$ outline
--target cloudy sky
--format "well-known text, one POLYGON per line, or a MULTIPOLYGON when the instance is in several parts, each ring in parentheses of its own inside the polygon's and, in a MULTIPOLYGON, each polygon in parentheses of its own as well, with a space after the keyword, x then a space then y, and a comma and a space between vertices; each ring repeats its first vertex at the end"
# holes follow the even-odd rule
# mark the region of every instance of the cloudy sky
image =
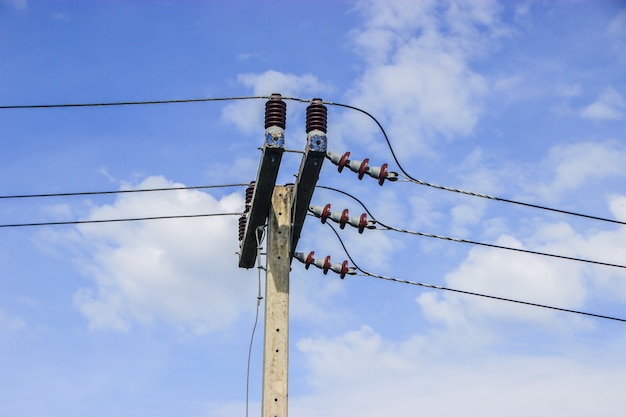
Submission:
MULTIPOLYGON (((308 1, 142 1, 0 0, 0 106, 262 96, 274 93, 307 100, 317 97, 367 110, 385 129, 401 166, 413 179, 616 221, 594 220, 456 193, 405 181, 382 185, 325 162, 318 183, 356 196, 378 220, 395 228, 617 265, 605 266, 385 230, 336 229, 355 263, 371 274, 626 319, 626 231, 626 122, 626 4, 620 1, 308 1)), ((238 268, 237 215, 113 223, 0 228, 0 416, 245 416, 247 356, 256 312, 259 270, 238 268)), ((624 322, 516 304, 359 275, 345 278, 294 262, 291 277, 289 409, 293 416, 454 416, 621 416, 626 406, 626 326, 624 322)), ((0 196, 213 185, 218 188, 119 194, 0 199, 1 225, 160 216, 239 213, 244 207, 245 184, 255 179, 263 140, 263 99, 160 105, 0 110, 0 196)), ((328 149, 401 172, 377 124, 361 112, 328 104, 328 149)), ((308 217, 297 250, 342 261, 347 258, 336 235, 316 218, 308 217)), ((260 415, 263 304, 251 356, 248 415, 260 415)), ((286 149, 300 151, 305 147, 304 102, 287 101, 286 149)), ((311 203, 358 215, 365 210, 346 194, 319 188, 311 203)), ((292 183, 302 156, 286 152, 277 183, 292 183)))

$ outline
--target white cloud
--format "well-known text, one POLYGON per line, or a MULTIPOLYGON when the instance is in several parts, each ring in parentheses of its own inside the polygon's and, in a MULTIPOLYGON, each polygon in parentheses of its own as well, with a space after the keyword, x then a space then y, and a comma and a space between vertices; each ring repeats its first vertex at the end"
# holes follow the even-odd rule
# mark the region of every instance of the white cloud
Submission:
POLYGON ((300 416, 343 416, 347 415, 372 416, 390 415, 399 416, 413 416, 417 413, 432 416, 498 416, 557 415, 580 416, 596 415, 621 416, 624 404, 621 388, 626 381, 626 371, 619 351, 613 342, 603 348, 605 356, 587 355, 575 351, 578 346, 561 348, 552 354, 524 355, 481 348, 477 350, 464 343, 451 344, 446 338, 436 334, 413 336, 399 343, 390 342, 367 325, 332 339, 323 338, 300 340, 296 346, 304 354, 311 372, 309 383, 313 392, 311 396, 290 397, 290 408, 300 416))
POLYGON ((552 177, 551 181, 541 182, 535 181, 532 185, 533 193, 537 193, 544 199, 551 200, 563 193, 577 188, 593 180, 598 180, 613 177, 626 177, 626 149, 619 143, 609 141, 605 142, 583 142, 570 145, 558 145, 551 148, 547 157, 533 172, 549 173, 552 177))
MULTIPOLYGON (((80 289, 75 296, 75 304, 86 316, 92 329, 110 328, 125 331, 134 324, 147 325, 156 322, 166 322, 186 331, 204 332, 222 328, 232 323, 243 309, 250 307, 257 280, 250 281, 250 275, 237 269, 237 217, 230 216, 195 219, 184 219, 115 223, 104 225, 81 225, 77 227, 79 233, 74 242, 84 253, 77 261, 83 271, 93 282, 93 286, 80 289)), ((187 214, 237 212, 243 209, 243 193, 230 194, 218 200, 208 194, 195 190, 182 190, 171 192, 121 194, 113 204, 95 207, 90 212, 89 219, 105 219, 187 214)), ((154 188, 182 186, 160 177, 150 177, 137 186, 141 188, 154 188)))
MULTIPOLYGON (((366 20, 363 29, 352 32, 355 51, 365 58, 365 65, 362 75, 356 81, 349 96, 351 102, 380 117, 388 126, 400 153, 410 155, 428 150, 428 143, 437 135, 443 135, 449 138, 456 136, 466 136, 472 133, 481 111, 483 98, 486 92, 486 83, 482 77, 470 69, 469 62, 486 52, 492 39, 501 35, 498 19, 499 8, 492 2, 451 2, 443 5, 430 1, 411 2, 370 0, 359 3, 358 9, 362 11, 366 20)), ((359 133, 363 128, 357 126, 354 130, 359 133)))
MULTIPOLYGON (((466 261, 453 272, 446 276, 446 286, 451 288, 541 304, 573 309, 582 307, 586 295, 581 268, 577 266, 533 255, 526 255, 510 253, 495 249, 475 248, 470 253, 466 261)), ((439 300, 434 299, 431 295, 423 294, 418 300, 428 318, 434 322, 441 321, 452 326, 466 326, 468 321, 482 320, 486 317, 498 320, 521 320, 542 323, 549 317, 554 315, 541 309, 524 307, 514 304, 455 294, 440 294, 439 300), (456 313, 450 315, 451 310, 456 313), (441 303, 449 306, 444 307, 441 303)), ((504 236, 495 244, 526 249, 517 241, 512 238, 504 236)), ((556 324, 558 320, 552 316, 552 325, 556 324)))
POLYGON ((581 116, 586 119, 603 120, 620 120, 624 118, 626 114, 626 101, 619 92, 612 88, 607 88, 601 93, 596 101, 584 108, 581 112, 581 116))

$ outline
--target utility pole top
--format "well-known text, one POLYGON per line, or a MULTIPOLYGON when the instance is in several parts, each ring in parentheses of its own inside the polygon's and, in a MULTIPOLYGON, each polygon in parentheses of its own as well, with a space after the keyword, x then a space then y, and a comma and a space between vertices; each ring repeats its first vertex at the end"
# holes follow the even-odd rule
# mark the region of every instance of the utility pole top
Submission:
POLYGON ((244 228, 239 253, 239 268, 254 268, 257 253, 257 242, 261 240, 262 232, 258 229, 265 224, 269 213, 270 200, 275 184, 285 147, 284 132, 286 125, 286 104, 282 99, 280 94, 272 94, 271 98, 265 104, 265 141, 263 147, 250 207, 249 212, 244 214, 240 220, 240 227, 244 228))
POLYGON ((321 99, 317 98, 312 100, 306 111, 306 121, 307 143, 299 171, 294 190, 295 196, 292 210, 293 214, 293 228, 290 255, 292 259, 301 234, 304 222, 327 150, 327 109, 322 103, 321 99))

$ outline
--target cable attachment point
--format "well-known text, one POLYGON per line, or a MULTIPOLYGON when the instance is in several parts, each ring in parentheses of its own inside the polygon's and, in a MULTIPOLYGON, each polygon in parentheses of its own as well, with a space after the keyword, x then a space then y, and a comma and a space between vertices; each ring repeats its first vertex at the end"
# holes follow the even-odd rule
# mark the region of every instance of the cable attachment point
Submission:
POLYGON ((363 233, 364 229, 376 229, 375 221, 371 220, 367 220, 367 214, 364 213, 357 217, 358 216, 350 217, 348 209, 345 209, 341 212, 330 212, 331 205, 327 204, 326 206, 310 206, 309 211, 317 217, 321 219, 322 223, 326 223, 326 219, 330 219, 339 224, 341 229, 344 229, 346 224, 348 224, 358 229, 359 233, 363 233))
POLYGON ((323 101, 318 98, 314 98, 306 110, 306 128, 308 149, 315 152, 326 153, 327 149, 327 139, 326 135, 327 131, 327 108, 323 105, 323 101))
POLYGON ((378 184, 382 186, 385 180, 392 181, 397 181, 400 175, 396 172, 392 172, 388 170, 388 164, 386 163, 379 167, 377 166, 369 166, 369 158, 364 159, 363 161, 357 160, 349 160, 350 152, 347 152, 342 155, 331 151, 327 151, 326 156, 332 163, 338 166, 338 171, 342 172, 343 168, 347 166, 347 167, 358 175, 359 181, 366 174, 378 180, 378 184))
POLYGON ((286 126, 286 103, 282 100, 282 96, 279 94, 272 94, 270 99, 265 103, 265 144, 270 147, 283 148, 285 143, 284 131, 286 126))
POLYGON ((330 263, 331 256, 327 256, 324 258, 314 258, 314 252, 312 251, 306 256, 301 252, 294 252, 294 258, 298 259, 300 262, 305 264, 305 268, 308 269, 311 264, 322 270, 325 275, 327 274, 329 270, 339 274, 341 279, 344 279, 345 275, 356 275, 357 271, 355 267, 349 267, 348 261, 346 259, 341 263, 330 263))

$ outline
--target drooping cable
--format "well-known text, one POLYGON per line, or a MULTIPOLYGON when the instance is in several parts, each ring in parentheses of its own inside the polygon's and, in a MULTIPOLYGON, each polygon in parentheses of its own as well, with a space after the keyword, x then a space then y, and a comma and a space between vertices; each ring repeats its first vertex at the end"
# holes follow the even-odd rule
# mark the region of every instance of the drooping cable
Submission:
POLYGON ((517 252, 548 257, 591 264, 626 269, 626 265, 605 262, 549 253, 493 244, 465 239, 450 237, 428 233, 397 228, 386 224, 375 218, 363 202, 356 197, 344 191, 332 187, 322 186, 317 187, 341 193, 351 198, 361 205, 368 214, 372 220, 384 228, 379 230, 386 230, 409 234, 455 242, 459 243, 463 243, 517 252))
MULTIPOLYGON (((261 245, 262 233, 256 233, 257 250, 257 254, 258 284, 258 290, 256 308, 255 318, 249 345, 247 362, 246 381, 246 417, 248 417, 249 407, 249 390, 250 376, 251 358, 254 338, 258 322, 260 305, 263 298, 262 296, 261 271, 263 268, 261 264, 261 245)), ((259 228, 263 228, 266 226, 262 226, 259 228)))
POLYGON ((69 221, 50 222, 30 223, 6 224, 0 224, 0 228, 30 227, 41 226, 71 225, 80 224, 108 223, 117 222, 145 221, 152 220, 178 219, 189 218, 215 217, 216 216, 241 216, 242 212, 229 212, 227 213, 210 213, 200 214, 180 215, 164 216, 142 217, 132 218, 110 219, 87 220, 69 221))
POLYGON ((529 306, 553 310, 568 313, 582 315, 597 318, 622 322, 626 322, 626 318, 621 318, 582 311, 541 304, 520 300, 513 299, 491 295, 469 291, 456 289, 432 284, 413 281, 381 275, 372 273, 358 266, 350 254, 336 229, 329 223, 326 224, 333 230, 346 254, 356 269, 366 276, 378 279, 428 288, 433 289, 446 291, 496 300, 514 303, 529 306))
POLYGON ((355 106, 339 103, 324 101, 324 104, 351 109, 360 112, 364 114, 374 121, 381 131, 384 137, 391 154, 398 167, 408 181, 433 188, 467 195, 502 202, 563 214, 600 221, 623 225, 626 225, 626 222, 602 217, 549 207, 537 204, 528 203, 480 193, 440 185, 415 178, 408 173, 403 167, 398 158, 389 139, 385 130, 382 125, 373 115, 366 111, 355 106))
POLYGON ((9 195, 0 195, 0 199, 11 199, 34 198, 61 197, 96 195, 121 194, 128 193, 156 192, 161 191, 188 190, 222 188, 243 186, 247 186, 249 184, 225 184, 221 185, 207 185, 193 186, 171 187, 143 189, 116 190, 98 191, 76 192, 53 193, 33 194, 9 195))

